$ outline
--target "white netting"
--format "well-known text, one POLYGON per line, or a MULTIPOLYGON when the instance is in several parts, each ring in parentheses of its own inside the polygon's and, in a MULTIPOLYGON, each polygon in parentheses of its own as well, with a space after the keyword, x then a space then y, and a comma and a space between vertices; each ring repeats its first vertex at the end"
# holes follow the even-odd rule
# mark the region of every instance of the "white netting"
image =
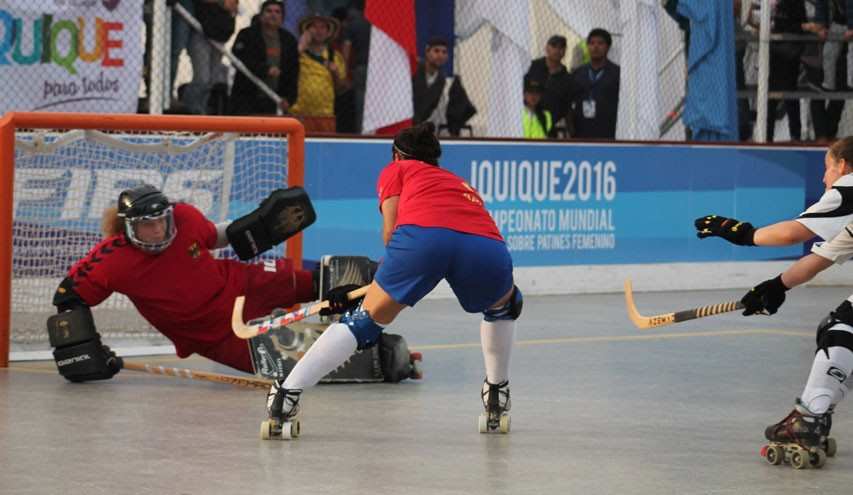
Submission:
MULTIPOLYGON (((12 312, 11 351, 36 351, 49 349, 45 321, 55 310, 51 303, 54 292, 72 264, 83 257, 101 239, 100 228, 101 216, 106 207, 114 205, 120 191, 143 182, 159 187, 173 201, 183 201, 193 204, 215 223, 236 218, 254 209, 271 190, 287 186, 286 136, 264 135, 169 133, 116 133, 77 130, 68 132, 44 131, 16 133, 13 219, 12 312)), ((169 343, 142 319, 125 296, 114 295, 93 309, 98 332, 111 344, 149 346, 169 343)), ((222 256, 233 255, 226 249, 222 256)))

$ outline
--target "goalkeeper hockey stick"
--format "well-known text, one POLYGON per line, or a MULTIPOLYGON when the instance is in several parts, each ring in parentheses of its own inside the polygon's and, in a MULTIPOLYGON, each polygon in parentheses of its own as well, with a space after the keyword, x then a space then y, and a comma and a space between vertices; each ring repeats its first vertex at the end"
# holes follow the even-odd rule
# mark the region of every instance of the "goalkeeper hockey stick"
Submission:
POLYGON ((745 308, 740 301, 733 301, 710 305, 669 313, 651 316, 644 316, 639 313, 636 307, 633 296, 632 287, 630 279, 626 279, 624 283, 624 289, 627 312, 629 317, 635 326, 640 329, 646 329, 659 327, 681 322, 739 310, 745 308))
MULTIPOLYGON (((243 309, 245 302, 245 296, 238 296, 235 300, 232 315, 232 329, 237 336, 242 339, 248 339, 268 332, 274 328, 287 325, 304 319, 318 313, 323 309, 327 308, 331 305, 328 300, 325 300, 307 307, 275 317, 270 316, 255 320, 257 322, 246 324, 243 320, 243 309)), ((363 296, 367 291, 369 285, 363 286, 346 294, 349 301, 363 296)))
POLYGON ((246 377, 185 369, 151 365, 147 364, 124 361, 123 369, 159 375, 165 375, 196 380, 228 384, 244 387, 267 389, 271 386, 272 381, 258 378, 246 377))

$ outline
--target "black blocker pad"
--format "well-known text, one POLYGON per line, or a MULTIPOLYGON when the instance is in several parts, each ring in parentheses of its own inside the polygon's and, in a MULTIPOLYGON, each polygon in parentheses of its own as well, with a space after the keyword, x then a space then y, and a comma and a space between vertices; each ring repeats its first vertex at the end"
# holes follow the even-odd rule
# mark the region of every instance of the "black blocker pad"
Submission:
POLYGON ((78 306, 71 310, 62 312, 58 314, 50 316, 47 321, 47 329, 50 345, 55 348, 73 345, 99 338, 90 308, 83 306, 78 306))
POLYGON ((256 210, 234 221, 227 227, 226 232, 229 242, 240 259, 248 260, 283 242, 306 228, 315 222, 317 216, 307 193, 302 187, 292 187, 287 189, 279 189, 274 191, 265 199, 256 210))

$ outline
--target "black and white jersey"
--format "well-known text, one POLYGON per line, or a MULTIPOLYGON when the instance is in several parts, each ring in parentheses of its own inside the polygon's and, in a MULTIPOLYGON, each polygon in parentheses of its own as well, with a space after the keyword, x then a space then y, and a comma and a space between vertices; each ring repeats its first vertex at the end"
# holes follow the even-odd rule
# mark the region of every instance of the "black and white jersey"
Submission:
POLYGON ((803 212, 796 220, 824 240, 830 240, 837 236, 849 223, 853 222, 853 174, 848 174, 838 179, 829 190, 824 193, 818 201, 803 212))

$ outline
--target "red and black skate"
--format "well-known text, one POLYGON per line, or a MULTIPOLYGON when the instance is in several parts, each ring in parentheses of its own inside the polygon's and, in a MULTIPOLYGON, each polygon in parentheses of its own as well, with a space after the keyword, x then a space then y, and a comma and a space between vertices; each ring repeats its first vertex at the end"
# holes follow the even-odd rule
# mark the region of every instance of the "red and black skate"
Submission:
POLYGON ((765 436, 770 442, 761 449, 761 454, 769 464, 776 465, 787 463, 796 469, 813 468, 822 468, 831 450, 833 456, 836 450, 835 441, 828 438, 829 428, 829 414, 813 415, 802 406, 798 404, 783 420, 766 428, 765 436))

